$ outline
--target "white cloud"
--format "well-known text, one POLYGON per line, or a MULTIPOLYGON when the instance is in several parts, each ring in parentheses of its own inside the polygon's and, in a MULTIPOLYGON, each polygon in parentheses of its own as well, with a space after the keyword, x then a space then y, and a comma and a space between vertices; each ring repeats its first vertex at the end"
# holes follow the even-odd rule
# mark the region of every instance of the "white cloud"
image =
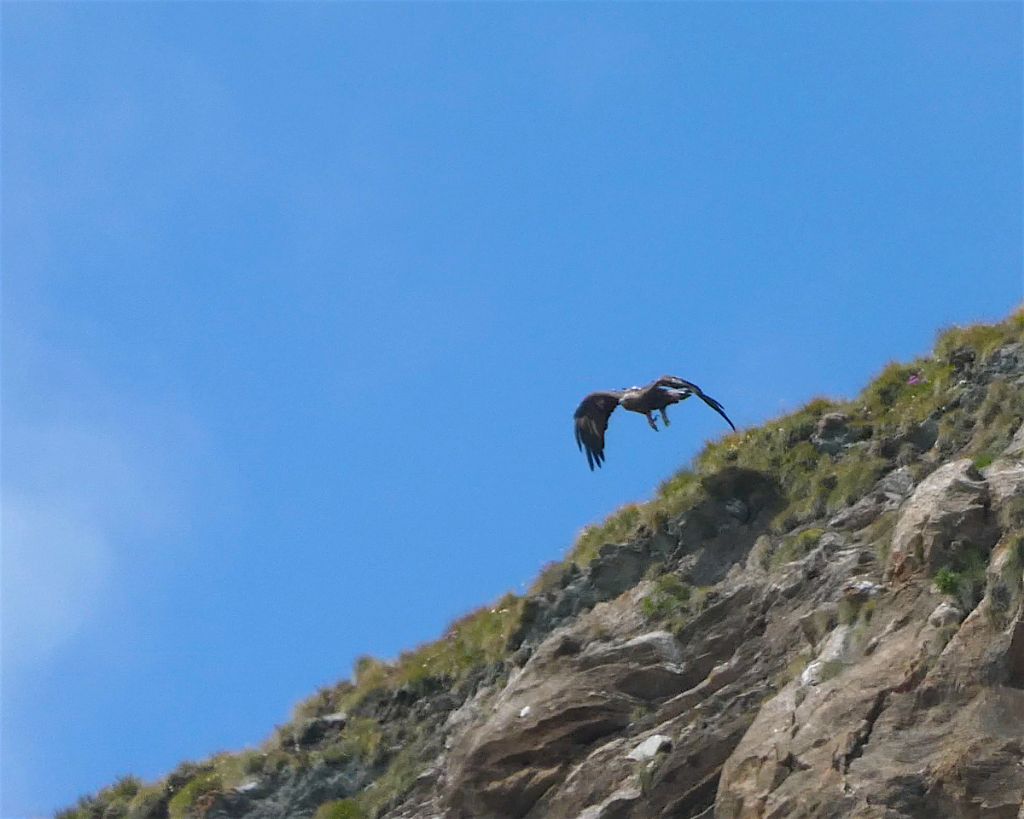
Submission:
POLYGON ((193 495, 192 485, 203 448, 190 421, 175 410, 105 386, 80 363, 16 338, 13 353, 10 333, 5 340, 5 366, 4 382, 3 479, 0 495, 2 646, 6 670, 42 663, 101 612, 114 584, 122 581, 137 546, 188 519, 193 495), (47 378, 31 377, 31 373, 47 373, 47 378))
POLYGON ((3 503, 3 646, 6 662, 16 667, 44 660, 77 630, 95 609, 110 575, 112 558, 110 542, 104 531, 85 510, 54 495, 35 495, 4 491, 3 503))

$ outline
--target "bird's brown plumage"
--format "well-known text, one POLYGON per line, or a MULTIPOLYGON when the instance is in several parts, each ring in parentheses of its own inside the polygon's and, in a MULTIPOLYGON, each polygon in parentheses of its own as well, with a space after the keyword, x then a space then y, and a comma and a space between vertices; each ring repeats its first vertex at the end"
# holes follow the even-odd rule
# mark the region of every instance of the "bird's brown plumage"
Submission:
POLYGON ((590 469, 602 466, 604 459, 605 434, 610 416, 617 406, 646 415, 651 425, 656 431, 657 427, 651 412, 659 411, 667 426, 668 420, 665 410, 670 406, 695 395, 725 419, 734 431, 735 427, 718 401, 707 395, 693 383, 674 376, 664 376, 643 387, 634 387, 626 390, 595 392, 585 397, 574 414, 575 438, 579 448, 585 451, 590 469))
POLYGON ((585 397, 574 414, 575 424, 575 436, 578 448, 585 451, 591 471, 596 466, 600 467, 604 459, 604 438, 610 416, 619 404, 623 391, 593 393, 585 397))

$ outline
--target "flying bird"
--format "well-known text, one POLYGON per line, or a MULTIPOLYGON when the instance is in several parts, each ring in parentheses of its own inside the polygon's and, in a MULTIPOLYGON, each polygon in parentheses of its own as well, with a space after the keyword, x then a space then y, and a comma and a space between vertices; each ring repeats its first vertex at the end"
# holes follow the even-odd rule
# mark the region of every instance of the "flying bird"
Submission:
POLYGON ((604 460, 605 434, 611 414, 619 405, 627 410, 644 414, 653 431, 659 430, 653 412, 659 412, 666 427, 670 425, 666 410, 668 406, 681 402, 694 395, 698 397, 725 419, 732 429, 736 429, 719 402, 707 395, 695 384, 674 376, 664 376, 643 387, 635 386, 616 391, 595 392, 585 397, 574 413, 575 437, 580 451, 585 450, 590 469, 601 466, 604 460))

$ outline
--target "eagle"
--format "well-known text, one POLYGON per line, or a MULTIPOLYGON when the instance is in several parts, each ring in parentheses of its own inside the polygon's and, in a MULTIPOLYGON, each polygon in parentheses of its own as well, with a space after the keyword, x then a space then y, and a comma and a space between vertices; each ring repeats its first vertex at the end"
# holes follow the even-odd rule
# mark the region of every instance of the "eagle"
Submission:
POLYGON ((726 414, 722 405, 691 382, 674 376, 664 376, 645 386, 634 386, 622 390, 594 392, 584 398, 574 413, 575 437, 579 450, 585 451, 591 471, 603 465, 604 457, 605 434, 611 414, 618 407, 645 415, 650 426, 655 431, 659 431, 653 412, 659 412, 666 427, 670 425, 666 410, 668 406, 681 402, 695 394, 724 419, 735 432, 736 427, 726 414))

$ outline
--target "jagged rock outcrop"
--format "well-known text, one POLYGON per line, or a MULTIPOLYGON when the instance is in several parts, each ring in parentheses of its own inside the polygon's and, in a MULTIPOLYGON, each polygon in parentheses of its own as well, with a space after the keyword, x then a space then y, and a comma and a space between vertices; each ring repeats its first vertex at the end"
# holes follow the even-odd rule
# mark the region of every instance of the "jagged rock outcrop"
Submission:
MULTIPOLYGON (((433 794, 402 816, 487 817, 628 817, 965 816, 1017 817, 1024 803, 1024 620, 1022 613, 1022 539, 1004 513, 1024 492, 1019 431, 1004 455, 981 473, 970 457, 898 467, 887 473, 863 497, 830 518, 814 550, 782 567, 765 568, 779 541, 755 523, 744 523, 746 554, 731 553, 735 562, 716 579, 714 600, 672 635, 652 631, 639 612, 657 581, 647 580, 550 633, 491 701, 484 695, 469 706, 474 716, 450 736, 445 774, 430 786, 433 794), (944 568, 954 575, 968 571, 965 561, 980 560, 988 569, 980 602, 936 589, 933 577, 944 568), (653 755, 630 755, 652 737, 659 748, 653 755), (891 530, 872 528, 886 513, 897 518, 891 530), (635 688, 636 678, 654 683, 635 688)), ((856 445, 862 436, 845 431, 846 417, 832 413, 817 423, 811 442, 831 452, 856 445)), ((729 528, 724 527, 695 547, 682 520, 676 530, 675 570, 686 574, 729 528)), ((1006 355, 996 355, 996 369, 1005 374, 1006 355)))
POLYGON ((987 551, 993 543, 995 531, 989 510, 989 491, 987 482, 978 474, 971 459, 961 459, 943 465, 921 482, 901 511, 892 540, 887 577, 898 579, 923 569, 931 573, 949 563, 952 552, 968 545, 987 551))
MULTIPOLYGON (((948 343, 936 359, 886 370, 861 398, 838 408, 827 402, 712 448, 697 469, 670 486, 676 494, 644 515, 632 509, 628 535, 617 530, 587 561, 561 567, 522 600, 489 612, 503 627, 497 653, 467 643, 468 670, 410 674, 382 664, 312 701, 309 710, 245 760, 245 774, 232 783, 223 764, 198 767, 124 800, 122 815, 139 819, 192 815, 216 819, 288 817, 391 817, 395 819, 576 819, 851 817, 952 817, 1024 819, 1024 350, 1016 320, 974 345, 948 343)), ((428 651, 414 668, 442 668, 428 651)))

